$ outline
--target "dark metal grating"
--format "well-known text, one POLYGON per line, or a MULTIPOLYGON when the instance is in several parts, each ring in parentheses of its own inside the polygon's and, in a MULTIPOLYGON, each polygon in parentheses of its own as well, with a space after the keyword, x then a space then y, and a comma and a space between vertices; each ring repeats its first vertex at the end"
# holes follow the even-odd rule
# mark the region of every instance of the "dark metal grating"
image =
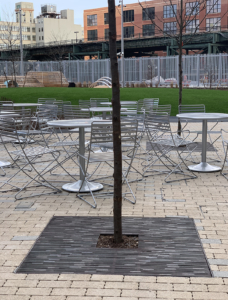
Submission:
POLYGON ((97 241, 100 234, 112 234, 113 230, 113 217, 60 217, 58 216, 51 219, 32 249, 18 269, 16 273, 68 273, 91 274, 115 274, 149 276, 163 276, 212 277, 209 269, 206 258, 199 239, 193 219, 185 218, 143 218, 123 217, 123 234, 139 235, 139 247, 136 249, 106 249, 96 248, 97 241))

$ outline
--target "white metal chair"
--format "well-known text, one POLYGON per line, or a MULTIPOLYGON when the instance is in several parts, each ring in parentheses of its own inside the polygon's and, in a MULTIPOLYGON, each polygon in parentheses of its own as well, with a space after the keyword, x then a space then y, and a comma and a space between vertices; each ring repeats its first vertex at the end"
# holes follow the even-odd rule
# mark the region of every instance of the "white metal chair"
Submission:
POLYGON ((169 117, 170 116, 166 113, 153 112, 146 115, 145 120, 145 125, 148 139, 147 148, 150 154, 150 160, 147 160, 147 164, 144 168, 144 175, 148 174, 153 175, 153 172, 163 174, 167 174, 165 178, 165 182, 170 182, 182 180, 198 178, 195 174, 189 170, 185 162, 191 154, 194 148, 190 150, 189 146, 195 144, 190 140, 188 139, 189 133, 185 132, 186 136, 181 138, 177 133, 172 132, 170 126, 169 117), (172 174, 181 175, 171 180, 169 178, 172 174), (175 158, 172 157, 173 151, 177 154, 175 158))
MULTIPOLYGON (((93 163, 97 164, 99 166, 105 164, 113 169, 114 156, 114 152, 110 151, 102 152, 103 147, 109 144, 113 145, 113 130, 111 121, 104 122, 98 121, 93 121, 91 129, 91 135, 88 154, 86 153, 82 158, 86 160, 85 174, 81 165, 80 168, 83 173, 84 177, 81 187, 83 186, 84 182, 86 182, 90 190, 90 194, 93 200, 93 203, 91 203, 85 199, 85 195, 82 195, 79 190, 77 197, 81 199, 90 205, 94 208, 97 206, 94 194, 91 190, 88 181, 88 177, 91 182, 92 177, 89 173, 89 165, 93 163), (101 150, 98 152, 94 151, 94 145, 101 150)), ((124 120, 121 124, 121 141, 126 144, 126 143, 133 148, 133 155, 130 157, 126 155, 122 154, 122 158, 123 162, 127 164, 127 168, 122 170, 123 181, 122 182, 127 184, 129 192, 123 193, 123 197, 127 200, 134 204, 136 203, 136 199, 134 194, 130 186, 129 182, 127 178, 131 168, 134 157, 134 153, 136 149, 137 127, 137 121, 126 122, 124 120), (129 193, 133 198, 131 201, 128 197, 129 193)), ((109 191, 110 192, 99 192, 98 196, 99 195, 110 194, 114 193, 109 191)), ((80 163, 80 153, 78 162, 80 166, 80 163)), ((96 172, 93 172, 93 177, 96 172)), ((95 170, 99 169, 97 167, 95 170)))
POLYGON ((56 193, 61 191, 50 183, 44 176, 54 164, 58 164, 59 150, 49 148, 49 147, 43 134, 43 146, 40 145, 40 139, 38 143, 35 140, 33 144, 28 143, 31 139, 30 134, 30 130, 32 122, 31 111, 27 109, 22 112, 17 111, 18 116, 11 118, 7 118, 1 119, 0 126, 0 140, 3 142, 5 138, 16 138, 18 142, 17 145, 11 144, 11 145, 3 143, 8 154, 14 164, 17 168, 16 172, 5 182, 1 184, 1 188, 6 185, 13 186, 18 191, 15 195, 15 199, 18 200, 35 196, 44 195, 49 193, 32 194, 19 196, 19 195, 30 187, 35 187, 30 183, 37 182, 36 188, 42 186, 51 189, 51 193, 56 193), (29 181, 22 187, 19 187, 11 182, 16 177, 21 176, 23 173, 29 181), (23 140, 21 136, 23 131, 23 140), (27 134, 24 133, 26 129, 27 134), (43 160, 44 156, 46 160, 43 160))

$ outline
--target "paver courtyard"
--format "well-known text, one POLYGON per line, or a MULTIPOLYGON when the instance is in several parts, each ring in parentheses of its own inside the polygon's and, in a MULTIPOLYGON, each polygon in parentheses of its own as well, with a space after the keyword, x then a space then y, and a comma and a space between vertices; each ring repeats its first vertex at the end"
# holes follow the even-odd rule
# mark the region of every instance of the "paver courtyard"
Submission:
MULTIPOLYGON (((0 299, 7 300, 77 300, 82 299, 109 300, 121 299, 125 300, 152 299, 167 299, 171 300, 192 299, 228 299, 228 227, 226 219, 228 215, 228 201, 227 197, 228 181, 218 172, 216 173, 197 173, 198 179, 178 181, 168 184, 164 182, 165 175, 150 176, 130 185, 135 193, 137 201, 135 205, 123 200, 123 216, 144 217, 185 217, 194 219, 213 276, 212 278, 194 277, 136 276, 85 274, 20 274, 14 273, 26 256, 40 234, 53 216, 112 216, 112 196, 97 197, 97 208, 93 209, 89 205, 77 198, 74 193, 68 193, 64 191, 60 194, 47 195, 34 197, 14 202, 14 192, 0 193, 0 200, 0 295, 0 299)), ((59 175, 54 178, 58 187, 69 181, 69 177, 59 175)), ((189 123, 189 130, 201 130, 201 123, 189 123)), ((216 143, 220 156, 224 158, 221 139, 216 143)), ((222 122, 217 125, 218 129, 222 128, 228 131, 228 123, 222 122)), ((135 159, 134 166, 139 169, 141 168, 141 159, 135 159)), ((15 179, 15 183, 24 182, 28 179, 22 176, 15 179)), ((208 152, 208 159, 217 158, 213 152, 208 152)), ((75 167, 68 162, 68 169, 75 172, 75 167)), ((6 170, 8 176, 13 172, 10 168, 6 170)), ((197 157, 200 161, 200 153, 194 153, 197 157)), ((31 194, 36 193, 35 189, 30 189, 31 194)), ((106 169, 102 169, 100 173, 105 174, 106 169)), ((5 158, 3 147, 1 156, 5 158)), ((1 176, 1 182, 7 179, 1 176)), ((222 163, 212 162, 217 166, 222 163)), ((177 129, 173 122, 173 129, 177 129)))

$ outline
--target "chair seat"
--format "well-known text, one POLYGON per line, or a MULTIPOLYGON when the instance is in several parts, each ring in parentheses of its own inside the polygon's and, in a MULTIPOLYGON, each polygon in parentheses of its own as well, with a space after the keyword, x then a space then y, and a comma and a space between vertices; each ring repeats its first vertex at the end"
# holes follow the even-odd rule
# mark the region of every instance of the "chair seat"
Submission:
MULTIPOLYGON (((79 141, 60 141, 55 143, 49 146, 51 146, 51 147, 66 146, 72 146, 79 145, 79 141)), ((85 145, 87 145, 90 143, 87 141, 86 140, 85 145)))
MULTIPOLYGON (((89 162, 99 162, 114 161, 114 152, 102 152, 100 153, 91 153, 89 160, 89 162)), ((122 160, 130 160, 131 158, 124 155, 122 155, 122 160)), ((86 154, 85 159, 88 160, 88 155, 87 156, 86 154)))
POLYGON ((58 151, 58 150, 50 148, 44 147, 38 146, 40 147, 33 147, 22 150, 10 151, 11 154, 23 157, 31 157, 41 155, 52 153, 58 151))
POLYGON ((154 142, 151 143, 156 144, 158 144, 162 146, 177 147, 184 147, 188 145, 193 144, 194 142, 186 140, 182 138, 177 135, 173 135, 173 139, 170 135, 168 137, 164 136, 160 139, 158 139, 154 142))

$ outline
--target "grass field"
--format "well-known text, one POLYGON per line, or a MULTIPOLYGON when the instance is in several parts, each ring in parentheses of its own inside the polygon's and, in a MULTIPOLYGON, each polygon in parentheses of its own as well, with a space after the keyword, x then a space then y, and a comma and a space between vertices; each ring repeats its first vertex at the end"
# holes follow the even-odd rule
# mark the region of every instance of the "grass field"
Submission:
MULTIPOLYGON (((50 97, 59 100, 70 101, 74 104, 77 104, 79 99, 87 100, 91 98, 107 98, 111 99, 111 89, 101 89, 79 88, 11 88, 9 89, 0 89, 0 96, 6 97, 15 102, 37 102, 37 98, 46 98, 50 97)), ((228 113, 228 91, 224 90, 184 89, 183 92, 183 104, 205 104, 207 112, 213 112, 228 113)), ((176 115, 178 112, 178 89, 164 88, 126 88, 120 90, 121 100, 137 100, 145 98, 160 98, 160 104, 172 104, 172 115, 176 115)))

